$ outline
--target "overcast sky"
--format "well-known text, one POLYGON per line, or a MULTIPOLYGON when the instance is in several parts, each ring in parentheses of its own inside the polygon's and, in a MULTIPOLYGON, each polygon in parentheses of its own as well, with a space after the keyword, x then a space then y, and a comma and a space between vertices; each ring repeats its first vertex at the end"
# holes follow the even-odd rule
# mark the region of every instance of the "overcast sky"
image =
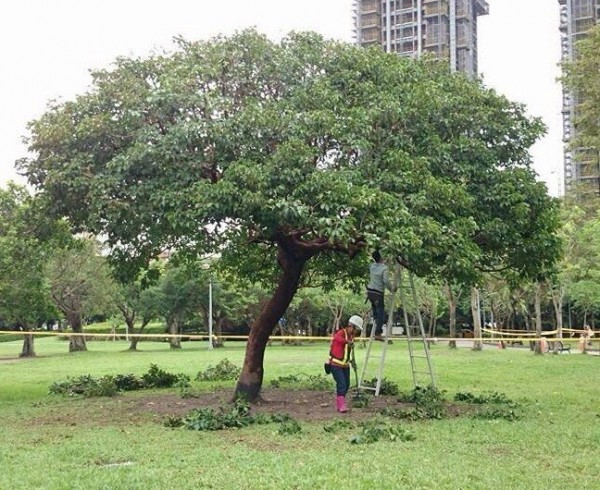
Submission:
MULTIPOLYGON (((1 0, 0 12, 0 186, 12 179, 22 183, 13 168, 15 160, 27 154, 20 140, 26 133, 26 124, 43 113, 50 99, 68 100, 87 89, 90 81, 89 70, 107 67, 116 56, 143 55, 157 48, 172 48, 172 37, 180 35, 192 41, 253 26, 275 40, 292 30, 314 30, 330 38, 352 41, 352 0, 306 0, 291 2, 279 0, 231 0, 218 2, 206 0, 171 0, 167 2, 155 0, 1 0)), ((556 81, 560 51, 558 2, 554 0, 488 0, 491 14, 479 18, 479 69, 487 85, 513 100, 525 103, 531 115, 542 117, 549 129, 548 135, 532 148, 536 171, 554 196, 561 192, 562 158, 560 107, 560 86, 556 81)))

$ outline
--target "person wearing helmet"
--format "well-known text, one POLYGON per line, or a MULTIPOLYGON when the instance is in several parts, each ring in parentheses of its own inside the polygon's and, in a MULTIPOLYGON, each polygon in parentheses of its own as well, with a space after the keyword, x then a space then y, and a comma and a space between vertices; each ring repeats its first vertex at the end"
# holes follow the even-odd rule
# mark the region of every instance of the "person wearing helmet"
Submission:
POLYGON ((346 402, 345 398, 350 386, 350 372, 351 356, 354 343, 354 337, 361 334, 363 326, 363 318, 357 315, 354 315, 350 317, 346 326, 337 330, 332 338, 330 346, 329 361, 326 365, 326 370, 332 374, 336 384, 336 408, 338 412, 343 413, 347 412, 346 402))

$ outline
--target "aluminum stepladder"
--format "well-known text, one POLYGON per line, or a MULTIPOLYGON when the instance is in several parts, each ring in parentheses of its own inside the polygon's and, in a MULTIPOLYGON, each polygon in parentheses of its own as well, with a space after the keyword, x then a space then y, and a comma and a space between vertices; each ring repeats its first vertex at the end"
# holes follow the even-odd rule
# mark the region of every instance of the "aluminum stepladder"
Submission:
POLYGON ((397 263, 393 283, 393 290, 391 297, 389 308, 388 318, 385 329, 381 351, 378 355, 373 355, 371 351, 375 337, 375 324, 373 324, 367 344, 365 358, 358 384, 359 393, 362 390, 373 391, 376 397, 380 393, 386 354, 389 343, 389 338, 394 318, 396 292, 398 288, 398 282, 400 278, 400 265, 397 263), (379 359, 379 364, 377 370, 376 382, 374 387, 365 384, 365 376, 370 359, 379 359))
MULTIPOLYGON (((367 349, 363 366, 358 384, 358 390, 365 390, 374 391, 375 397, 380 394, 388 342, 394 322, 396 291, 400 291, 400 301, 403 306, 404 322, 413 383, 415 387, 424 385, 420 381, 420 376, 427 375, 427 384, 435 388, 435 379, 428 345, 419 308, 415 308, 417 313, 418 325, 414 326, 409 324, 404 291, 402 268, 397 262, 394 276, 393 289, 389 308, 388 319, 385 330, 384 341, 379 355, 372 355, 371 350, 374 341, 375 331, 373 326, 367 345, 367 349), (365 375, 370 359, 379 359, 375 386, 365 385, 365 375), (415 343, 422 345, 422 352, 415 343)), ((411 272, 409 276, 413 302, 418 305, 413 276, 411 272)))
MULTIPOLYGON (((406 329, 407 344, 414 387, 424 387, 429 385, 433 388, 437 388, 431 360, 428 342, 425 333, 414 282, 414 274, 409 270, 409 281, 418 324, 414 325, 409 324, 407 308, 403 308, 404 318, 404 322, 406 329)), ((403 288, 400 288, 400 293, 402 305, 406 305, 403 288)), ((402 285, 402 269, 399 269, 400 281, 402 285)))

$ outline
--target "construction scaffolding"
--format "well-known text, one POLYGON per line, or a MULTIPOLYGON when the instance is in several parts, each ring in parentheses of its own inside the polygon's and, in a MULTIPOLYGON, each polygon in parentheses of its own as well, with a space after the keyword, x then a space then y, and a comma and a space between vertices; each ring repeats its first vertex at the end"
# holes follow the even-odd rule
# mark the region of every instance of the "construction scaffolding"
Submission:
MULTIPOLYGON (((564 186, 565 191, 572 189, 575 184, 580 184, 583 189, 591 192, 600 194, 600 154, 597 149, 581 148, 572 148, 572 142, 576 135, 577 129, 575 124, 577 108, 581 102, 576 95, 563 86, 562 103, 563 140, 564 146, 563 154, 564 186)), ((560 23, 559 28, 561 39, 561 57, 563 62, 573 61, 576 57, 575 46, 576 42, 586 37, 589 30, 600 22, 600 0, 558 0, 560 8, 560 23)))
POLYGON ((448 60, 452 71, 460 71, 473 76, 477 76, 477 18, 481 15, 487 15, 490 11, 486 0, 354 0, 354 37, 357 44, 367 47, 377 45, 387 52, 397 53, 402 56, 417 58, 424 52, 432 53, 438 58, 448 60))

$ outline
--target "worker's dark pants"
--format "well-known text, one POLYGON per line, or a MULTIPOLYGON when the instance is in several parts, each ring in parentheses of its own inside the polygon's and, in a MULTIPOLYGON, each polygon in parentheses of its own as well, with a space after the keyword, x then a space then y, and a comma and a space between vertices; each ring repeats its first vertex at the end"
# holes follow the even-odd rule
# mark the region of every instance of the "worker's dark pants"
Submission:
POLYGON ((349 389, 350 383, 350 370, 349 366, 345 367, 337 366, 333 364, 331 366, 331 373, 336 383, 336 394, 339 396, 345 396, 349 389))
POLYGON ((372 313, 375 331, 375 335, 382 335, 382 328, 385 321, 385 314, 384 297, 383 293, 380 293, 370 289, 367 293, 367 296, 372 306, 372 313))

